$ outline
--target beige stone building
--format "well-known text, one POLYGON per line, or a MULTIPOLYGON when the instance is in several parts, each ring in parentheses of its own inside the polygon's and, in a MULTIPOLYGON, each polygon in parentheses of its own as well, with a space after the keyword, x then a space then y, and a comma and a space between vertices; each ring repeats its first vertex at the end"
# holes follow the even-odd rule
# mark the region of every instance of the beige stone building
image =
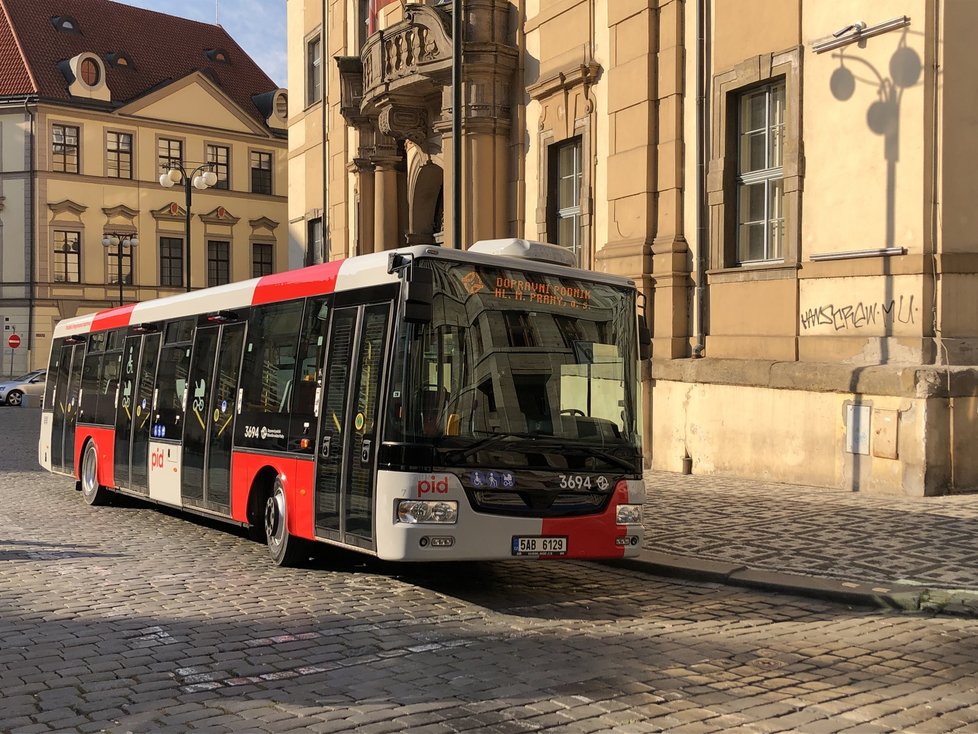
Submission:
MULTIPOLYGON (((572 248, 582 266, 631 276, 641 286, 654 339, 654 356, 645 373, 649 464, 661 469, 744 476, 865 491, 921 495, 978 489, 978 461, 970 447, 978 436, 978 246, 973 171, 978 100, 966 77, 978 60, 969 32, 978 25, 978 4, 967 0, 842 0, 463 0, 462 244, 501 235, 546 240, 572 248)), ((311 258, 334 258, 421 241, 452 246, 451 3, 289 1, 291 226, 294 237, 310 245, 311 258)))
POLYGON ((283 270, 290 266, 286 204, 287 98, 220 26, 190 21, 105 0, 66 3, 55 0, 0 0, 0 298, 5 328, 0 375, 46 366, 52 328, 59 319, 116 306, 283 270), (191 187, 188 246, 187 188, 182 177, 167 189, 161 185, 160 174, 178 164, 192 177, 211 169, 214 184, 203 189, 191 187), (20 347, 10 351, 6 340, 12 332, 22 337, 20 347))

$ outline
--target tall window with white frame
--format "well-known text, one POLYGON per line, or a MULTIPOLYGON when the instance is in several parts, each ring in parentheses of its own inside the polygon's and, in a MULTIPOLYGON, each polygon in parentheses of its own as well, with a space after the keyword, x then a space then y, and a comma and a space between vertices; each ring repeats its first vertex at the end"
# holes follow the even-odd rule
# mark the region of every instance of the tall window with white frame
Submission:
POLYGON ((307 91, 306 104, 308 106, 320 101, 322 94, 322 44, 321 39, 318 35, 309 39, 306 46, 306 59, 307 91))
POLYGON ((209 240, 207 253, 208 259, 208 287, 226 284, 230 282, 230 243, 227 241, 215 240, 209 240))
POLYGON ((55 124, 52 127, 52 170, 57 172, 74 173, 79 173, 79 128, 74 126, 55 124))
POLYGON ((738 264, 778 261, 783 258, 784 227, 783 144, 785 120, 785 84, 783 80, 740 94, 738 109, 738 160, 736 181, 737 195, 737 235, 736 248, 738 264))
POLYGON ((80 233, 76 231, 55 230, 53 234, 53 281, 61 283, 80 283, 80 233))
POLYGON ((106 142, 106 175, 113 178, 132 179, 133 175, 132 155, 133 151, 133 137, 131 133, 108 131, 106 142))
POLYGON ((160 236, 159 240, 160 262, 160 285, 164 287, 183 287, 183 258, 184 242, 181 237, 160 236))
POLYGON ((548 226, 548 238, 551 242, 568 248, 574 253, 580 265, 582 261, 581 209, 582 169, 582 150, 580 137, 576 137, 550 146, 549 155, 548 226))

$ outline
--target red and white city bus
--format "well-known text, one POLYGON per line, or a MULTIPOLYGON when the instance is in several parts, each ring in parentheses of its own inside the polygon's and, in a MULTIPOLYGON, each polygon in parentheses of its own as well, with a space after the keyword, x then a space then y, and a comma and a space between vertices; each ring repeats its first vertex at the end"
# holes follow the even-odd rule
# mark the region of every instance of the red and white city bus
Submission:
POLYGON ((643 483, 639 408, 639 331, 634 283, 625 279, 571 268, 564 248, 522 240, 491 240, 463 251, 431 246, 416 246, 337 261, 63 320, 55 328, 39 445, 39 461, 49 471, 74 476, 86 502, 101 505, 115 492, 241 524, 267 541, 273 561, 282 565, 299 561, 313 541, 353 548, 390 560, 484 560, 514 558, 612 558, 637 555, 642 546, 643 483))

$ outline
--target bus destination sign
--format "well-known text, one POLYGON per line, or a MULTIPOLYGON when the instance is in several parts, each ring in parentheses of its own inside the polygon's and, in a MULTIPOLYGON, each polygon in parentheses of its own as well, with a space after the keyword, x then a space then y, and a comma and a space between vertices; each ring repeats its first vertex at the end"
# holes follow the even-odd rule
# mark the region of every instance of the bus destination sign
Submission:
POLYGON ((532 282, 524 279, 500 277, 495 278, 494 297, 504 300, 526 301, 530 304, 541 305, 552 305, 574 309, 587 310, 591 300, 591 291, 587 288, 559 283, 532 282))

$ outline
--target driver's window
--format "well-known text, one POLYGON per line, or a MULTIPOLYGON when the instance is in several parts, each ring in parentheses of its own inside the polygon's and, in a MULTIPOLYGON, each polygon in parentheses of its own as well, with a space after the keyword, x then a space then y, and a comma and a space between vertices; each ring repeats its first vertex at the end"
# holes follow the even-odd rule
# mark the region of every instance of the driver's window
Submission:
POLYGON ((459 422, 456 405, 462 382, 462 347, 461 328, 452 326, 446 326, 428 330, 424 346, 421 374, 424 382, 419 397, 418 409, 422 435, 429 436, 457 435, 459 422))

